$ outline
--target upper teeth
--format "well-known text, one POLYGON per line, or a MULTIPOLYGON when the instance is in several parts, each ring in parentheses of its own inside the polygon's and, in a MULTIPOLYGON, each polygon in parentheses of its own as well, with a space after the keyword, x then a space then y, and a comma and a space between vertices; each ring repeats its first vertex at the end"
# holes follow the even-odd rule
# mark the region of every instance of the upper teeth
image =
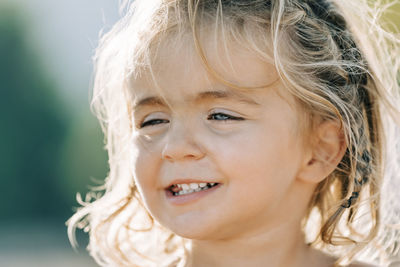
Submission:
POLYGON ((174 186, 178 187, 179 189, 179 191, 177 192, 173 192, 175 196, 176 195, 182 195, 200 191, 206 189, 207 189, 215 185, 217 183, 192 183, 188 184, 175 184, 174 186))

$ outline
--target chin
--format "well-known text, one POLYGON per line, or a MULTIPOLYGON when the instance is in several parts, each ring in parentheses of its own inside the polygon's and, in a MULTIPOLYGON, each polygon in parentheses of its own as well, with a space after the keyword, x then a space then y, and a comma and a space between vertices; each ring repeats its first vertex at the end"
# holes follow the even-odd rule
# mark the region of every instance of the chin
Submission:
POLYGON ((177 229, 171 227, 167 227, 177 235, 184 238, 189 239, 203 240, 207 240, 211 238, 213 235, 211 229, 205 229, 205 227, 188 227, 177 229))
POLYGON ((194 223, 179 224, 169 225, 165 225, 165 227, 169 229, 174 233, 177 235, 187 239, 203 240, 207 240, 214 239, 219 236, 221 231, 218 231, 218 228, 214 225, 207 222, 198 221, 194 223))

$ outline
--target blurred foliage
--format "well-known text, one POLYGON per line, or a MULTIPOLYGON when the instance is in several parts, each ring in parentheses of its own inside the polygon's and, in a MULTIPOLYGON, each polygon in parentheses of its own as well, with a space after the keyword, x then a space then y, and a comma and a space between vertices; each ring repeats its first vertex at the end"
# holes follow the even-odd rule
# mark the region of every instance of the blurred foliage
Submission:
POLYGON ((64 106, 54 93, 54 84, 43 71, 38 60, 30 50, 24 38, 24 28, 14 11, 10 9, 2 9, 0 16, 0 56, 1 60, 0 69, 1 91, 0 118, 3 127, 0 133, 0 145, 1 149, 0 160, 3 166, 0 170, 0 176, 2 187, 1 201, 2 209, 0 218, 6 218, 11 216, 15 218, 38 217, 47 217, 58 213, 59 202, 54 200, 59 198, 59 192, 54 191, 55 185, 60 175, 54 167, 57 163, 57 156, 60 152, 61 146, 69 121, 66 115, 64 106))
POLYGON ((81 192, 84 199, 85 192, 90 188, 94 186, 98 186, 103 183, 108 167, 106 153, 103 147, 103 136, 98 122, 91 114, 87 113, 86 116, 77 117, 71 125, 69 129, 69 133, 65 141, 60 159, 60 169, 64 178, 58 185, 63 193, 63 197, 68 200, 74 208, 78 205, 76 201, 76 193, 81 192))
POLYGON ((75 195, 76 191, 87 191, 87 184, 91 184, 89 177, 94 175, 102 179, 106 173, 106 156, 102 146, 102 139, 100 130, 93 117, 88 114, 74 114, 58 95, 57 84, 48 74, 42 64, 40 58, 27 39, 27 33, 26 24, 20 13, 13 8, 2 5, 0 9, 0 119, 1 123, 0 138, 0 160, 1 164, 0 173, 0 221, 12 221, 28 219, 33 220, 44 220, 48 219, 65 220, 72 215, 72 206, 76 206, 75 195))

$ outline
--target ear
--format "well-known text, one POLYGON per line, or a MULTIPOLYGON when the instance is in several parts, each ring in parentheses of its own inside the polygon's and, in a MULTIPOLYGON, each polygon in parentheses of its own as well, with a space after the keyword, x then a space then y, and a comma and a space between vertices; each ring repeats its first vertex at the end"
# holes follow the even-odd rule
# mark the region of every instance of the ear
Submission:
POLYGON ((340 126, 340 123, 336 121, 325 121, 319 124, 311 139, 311 145, 309 150, 305 154, 305 158, 302 166, 298 174, 298 179, 310 183, 318 183, 328 176, 329 174, 333 172, 341 160, 346 150, 347 146, 345 139, 343 130, 340 126))

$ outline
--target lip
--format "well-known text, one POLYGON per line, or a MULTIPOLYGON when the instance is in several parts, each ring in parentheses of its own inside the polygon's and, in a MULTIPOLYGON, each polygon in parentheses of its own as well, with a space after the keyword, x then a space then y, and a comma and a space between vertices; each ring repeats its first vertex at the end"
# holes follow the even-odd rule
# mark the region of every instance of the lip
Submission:
MULTIPOLYGON (((184 205, 193 203, 213 193, 221 187, 222 187, 222 183, 217 183, 219 184, 215 186, 206 190, 195 192, 189 194, 183 195, 174 196, 167 186, 166 190, 165 188, 165 193, 167 201, 173 205, 181 206, 184 205)), ((197 180, 184 180, 187 182, 175 182, 171 184, 184 183, 198 183, 201 181, 197 180)))

